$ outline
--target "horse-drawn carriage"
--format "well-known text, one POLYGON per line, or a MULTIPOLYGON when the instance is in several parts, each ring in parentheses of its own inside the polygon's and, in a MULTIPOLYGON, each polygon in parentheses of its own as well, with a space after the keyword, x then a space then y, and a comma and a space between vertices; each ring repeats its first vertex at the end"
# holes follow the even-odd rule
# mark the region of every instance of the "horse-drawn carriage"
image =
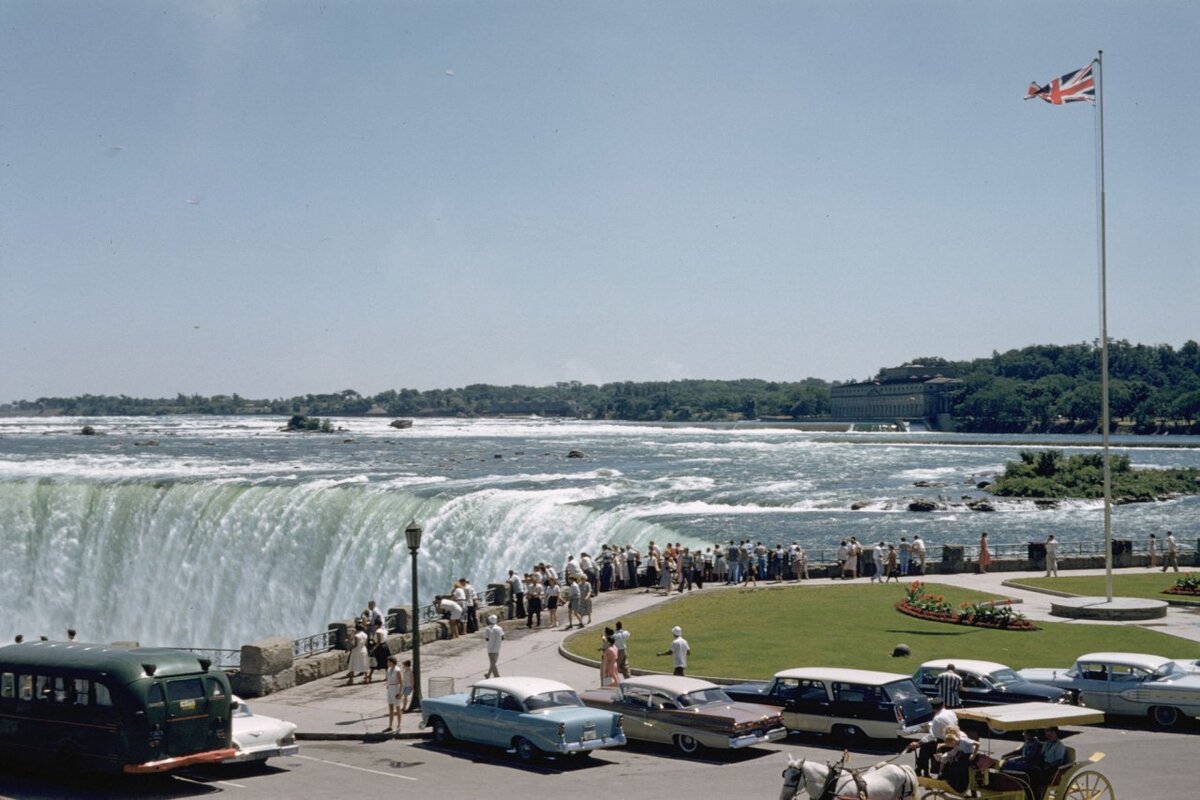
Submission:
MULTIPOLYGON (((1066 758, 1062 764, 1042 772, 1006 769, 1021 754, 1019 749, 996 757, 983 753, 967 771, 965 785, 953 786, 942 777, 918 777, 910 766, 886 762, 862 769, 850 769, 844 762, 834 765, 791 759, 783 774, 785 783, 780 800, 790 800, 805 791, 812 800, 987 800, 1117 800, 1109 779, 1093 767, 1105 755, 1097 752, 1080 762, 1073 747, 1065 746, 1066 758)), ((1104 713, 1086 708, 1050 703, 1022 703, 1017 704, 954 710, 960 722, 973 722, 993 733, 1041 730, 1062 725, 1086 725, 1104 721, 1104 713)))
MULTIPOLYGON (((1040 773, 1027 769, 1005 769, 1020 757, 1020 749, 1002 754, 997 758, 986 755, 967 771, 966 789, 956 789, 940 778, 920 777, 917 781, 924 791, 923 800, 956 800, 967 797, 988 800, 1115 800, 1115 794, 1108 778, 1094 768, 1094 764, 1104 757, 1104 753, 1094 753, 1085 760, 1078 760, 1074 747, 1065 748, 1066 757, 1062 763, 1040 773)), ((1017 704, 954 710, 960 722, 974 722, 992 733, 1003 733, 1045 729, 1062 725, 1082 725, 1099 723, 1104 720, 1103 712, 1087 708, 1047 703, 1022 703, 1017 704)))

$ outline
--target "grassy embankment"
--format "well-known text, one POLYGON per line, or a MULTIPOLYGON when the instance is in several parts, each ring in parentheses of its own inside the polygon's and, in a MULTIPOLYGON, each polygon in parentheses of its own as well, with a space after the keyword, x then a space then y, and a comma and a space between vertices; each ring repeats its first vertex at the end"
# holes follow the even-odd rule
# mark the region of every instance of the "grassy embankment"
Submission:
MULTIPOLYGON (((631 666, 670 673, 671 658, 655 656, 669 646, 671 626, 680 625, 691 647, 688 674, 764 680, 780 669, 805 666, 839 666, 908 673, 924 660, 944 657, 988 659, 1018 668, 1034 666, 1068 666, 1082 653, 1101 650, 1148 652, 1176 658, 1200 658, 1200 644, 1136 626, 1109 626, 1039 622, 1040 631, 1026 632, 986 629, 914 619, 895 610, 894 605, 904 597, 904 584, 724 591, 694 594, 622 619, 632 636, 628 644, 631 666), (912 649, 911 658, 891 658, 892 648, 902 642, 912 649)), ((602 626, 593 626, 568 638, 566 648, 584 657, 597 658, 602 626)), ((991 598, 982 593, 929 583, 928 590, 943 594, 956 609, 962 601, 984 601, 991 598)))
MULTIPOLYGON (((1113 573, 1113 596, 1133 597, 1200 605, 1200 598, 1183 595, 1164 594, 1163 590, 1174 586, 1177 578, 1195 571, 1183 570, 1177 574, 1172 570, 1165 574, 1157 570, 1150 572, 1140 572, 1133 574, 1113 573)), ((1016 585, 1026 586, 1032 589, 1046 589, 1075 595, 1104 597, 1106 593, 1105 576, 1100 575, 1045 578, 1023 578, 1012 581, 1016 585)))

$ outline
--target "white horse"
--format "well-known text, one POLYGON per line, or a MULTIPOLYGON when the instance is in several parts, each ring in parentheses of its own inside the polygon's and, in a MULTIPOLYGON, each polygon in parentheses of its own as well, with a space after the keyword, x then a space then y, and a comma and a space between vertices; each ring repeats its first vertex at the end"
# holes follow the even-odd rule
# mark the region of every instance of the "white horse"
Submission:
POLYGON ((835 786, 829 786, 831 767, 817 762, 808 762, 804 759, 798 760, 789 755, 787 768, 783 771, 784 782, 779 800, 792 800, 805 790, 812 800, 915 800, 917 788, 917 775, 911 767, 892 764, 880 764, 865 771, 857 771, 865 789, 865 795, 861 796, 853 774, 848 769, 837 777, 835 786))

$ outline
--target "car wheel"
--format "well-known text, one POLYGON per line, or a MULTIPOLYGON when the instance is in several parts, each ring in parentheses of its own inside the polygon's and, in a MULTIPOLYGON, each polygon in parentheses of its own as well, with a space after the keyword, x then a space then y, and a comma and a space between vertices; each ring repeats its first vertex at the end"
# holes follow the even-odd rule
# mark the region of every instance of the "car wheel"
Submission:
POLYGON ((432 737, 435 744, 440 746, 445 745, 452 741, 453 737, 448 727, 440 717, 436 717, 431 721, 432 731, 432 737))
POLYGON ((535 760, 538 754, 538 750, 532 742, 522 737, 518 737, 514 742, 514 748, 518 759, 524 763, 529 763, 535 760))
POLYGON ((1178 723, 1180 716, 1179 712, 1176 708, 1168 706, 1158 706, 1153 708, 1151 714, 1153 719, 1156 724, 1162 727, 1173 727, 1178 723))
POLYGON ((688 755, 692 755, 696 753, 700 750, 701 746, 698 740, 689 735, 683 734, 675 735, 675 744, 678 750, 683 753, 688 755))
POLYGON ((853 725, 839 726, 838 732, 839 738, 848 743, 861 743, 867 738, 865 733, 860 727, 853 725))

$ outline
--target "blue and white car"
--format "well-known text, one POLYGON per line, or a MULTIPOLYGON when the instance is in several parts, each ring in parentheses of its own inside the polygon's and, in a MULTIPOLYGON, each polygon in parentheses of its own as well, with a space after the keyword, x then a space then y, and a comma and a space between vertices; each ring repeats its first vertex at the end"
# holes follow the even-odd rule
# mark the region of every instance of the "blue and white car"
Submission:
POLYGON ((1173 726, 1186 717, 1200 718, 1200 674, 1186 671, 1176 661, 1156 655, 1118 652, 1098 652, 1081 655, 1070 669, 1032 668, 1019 670, 1020 675, 1030 681, 1067 689, 1080 694, 1080 703, 1115 715, 1148 716, 1163 728, 1173 726))
POLYGON ((422 725, 431 728, 435 744, 444 745, 455 739, 503 748, 523 761, 529 762, 540 755, 589 754, 597 749, 624 745, 626 741, 620 714, 585 707, 573 688, 557 681, 532 677, 505 677, 483 680, 473 685, 468 692, 421 700, 422 725))

